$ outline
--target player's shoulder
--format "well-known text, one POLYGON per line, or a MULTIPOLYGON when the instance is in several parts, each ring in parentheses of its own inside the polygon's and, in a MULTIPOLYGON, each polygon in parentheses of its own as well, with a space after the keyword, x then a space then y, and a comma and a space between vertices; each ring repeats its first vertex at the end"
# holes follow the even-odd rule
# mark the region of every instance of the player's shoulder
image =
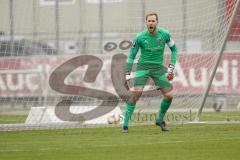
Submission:
POLYGON ((146 35, 147 31, 146 33, 146 30, 144 30, 142 31, 137 33, 136 37, 141 38, 146 35))
POLYGON ((135 40, 141 41, 141 38, 142 40, 145 36, 146 35, 146 31, 144 30, 142 31, 137 33, 135 37, 135 40))
POLYGON ((167 29, 158 27, 157 31, 158 29, 158 33, 165 34, 166 35, 170 35, 170 33, 167 29))

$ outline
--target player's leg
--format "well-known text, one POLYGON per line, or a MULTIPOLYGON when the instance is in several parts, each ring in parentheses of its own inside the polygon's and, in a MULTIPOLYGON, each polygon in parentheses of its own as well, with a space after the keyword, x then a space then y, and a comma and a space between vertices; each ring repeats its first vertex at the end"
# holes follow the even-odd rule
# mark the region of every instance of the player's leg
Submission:
POLYGON ((154 75, 153 74, 153 79, 157 88, 158 89, 162 92, 163 96, 163 98, 160 104, 160 108, 156 118, 156 125, 160 126, 163 131, 167 131, 166 124, 164 120, 165 115, 170 106, 172 102, 173 96, 172 85, 166 78, 165 74, 161 74, 163 73, 160 71, 162 73, 157 74, 156 71, 154 75))
POLYGON ((166 128, 166 124, 164 120, 165 114, 166 114, 168 110, 171 105, 173 97, 172 91, 167 91, 169 92, 163 92, 163 99, 160 104, 160 107, 158 115, 157 113, 156 121, 156 125, 160 126, 163 131, 168 131, 167 126, 166 128))
POLYGON ((138 100, 142 94, 143 89, 138 87, 134 87, 134 88, 131 94, 126 103, 125 109, 125 113, 123 121, 123 131, 124 133, 128 132, 128 130, 129 122, 134 111, 135 107, 136 104, 138 100))
POLYGON ((139 70, 138 72, 137 70, 134 80, 134 87, 132 92, 126 103, 125 110, 125 114, 122 126, 123 130, 124 133, 128 132, 128 130, 129 122, 134 111, 135 107, 136 104, 142 94, 143 90, 144 87, 147 81, 148 77, 148 71, 144 70, 139 70))

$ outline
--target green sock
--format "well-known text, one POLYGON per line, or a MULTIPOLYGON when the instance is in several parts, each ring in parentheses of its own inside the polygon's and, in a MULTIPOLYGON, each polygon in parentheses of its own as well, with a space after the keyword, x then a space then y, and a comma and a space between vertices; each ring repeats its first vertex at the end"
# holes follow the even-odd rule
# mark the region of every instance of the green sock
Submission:
POLYGON ((126 104, 125 110, 125 114, 123 122, 123 126, 128 126, 129 122, 130 119, 133 113, 135 108, 135 104, 128 102, 126 104))
POLYGON ((160 106, 160 110, 158 115, 157 116, 156 121, 160 122, 164 120, 164 117, 171 104, 172 100, 168 101, 170 100, 163 99, 160 106))

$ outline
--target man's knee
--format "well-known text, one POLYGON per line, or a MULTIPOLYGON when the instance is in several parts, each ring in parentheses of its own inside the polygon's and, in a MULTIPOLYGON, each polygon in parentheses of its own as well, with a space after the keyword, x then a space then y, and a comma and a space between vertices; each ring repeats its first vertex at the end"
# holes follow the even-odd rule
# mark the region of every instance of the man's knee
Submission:
POLYGON ((132 92, 132 93, 128 100, 130 102, 136 104, 136 103, 139 99, 141 96, 142 92, 132 92))
POLYGON ((167 92, 169 93, 166 93, 163 95, 166 100, 171 101, 172 101, 173 97, 173 96, 172 92, 167 92))
POLYGON ((168 95, 163 97, 165 98, 165 99, 169 101, 172 101, 173 97, 173 95, 168 95))

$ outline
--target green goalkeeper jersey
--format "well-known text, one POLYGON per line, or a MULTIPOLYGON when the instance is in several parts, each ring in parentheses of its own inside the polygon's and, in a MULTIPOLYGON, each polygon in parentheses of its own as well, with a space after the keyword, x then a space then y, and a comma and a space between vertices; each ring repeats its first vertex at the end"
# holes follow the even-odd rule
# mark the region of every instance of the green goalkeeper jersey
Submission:
POLYGON ((153 35, 147 30, 147 29, 137 34, 137 35, 134 39, 132 47, 130 51, 130 55, 128 56, 127 65, 127 69, 130 73, 134 60, 138 52, 139 48, 141 49, 141 53, 139 58, 138 61, 138 65, 141 64, 151 64, 149 65, 145 65, 147 68, 152 67, 156 65, 164 65, 164 55, 165 45, 166 43, 169 47, 171 51, 171 55, 170 62, 168 63, 175 65, 177 58, 178 54, 178 50, 172 38, 171 39, 171 34, 166 30, 162 28, 157 28, 157 33, 153 35))

